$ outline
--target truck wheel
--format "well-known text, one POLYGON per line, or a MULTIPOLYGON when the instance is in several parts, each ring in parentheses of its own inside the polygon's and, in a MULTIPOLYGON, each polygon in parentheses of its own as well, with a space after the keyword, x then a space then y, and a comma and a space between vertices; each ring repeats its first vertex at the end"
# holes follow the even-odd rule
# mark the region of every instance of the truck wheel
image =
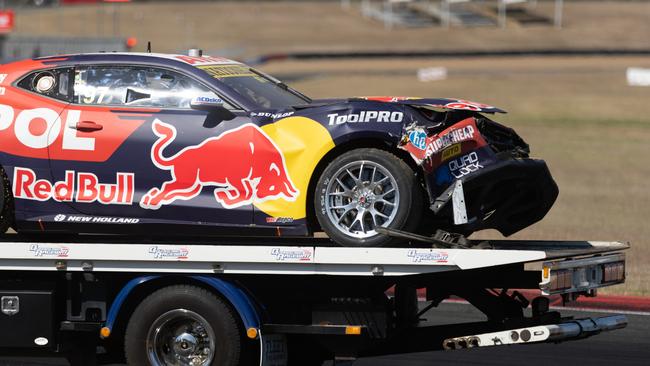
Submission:
POLYGON ((415 174, 405 162, 389 152, 372 148, 363 148, 349 151, 334 159, 325 169, 317 182, 315 196, 315 213, 321 227, 332 240, 341 245, 361 247, 384 246, 395 243, 395 239, 376 233, 376 227, 387 227, 411 232, 418 226, 422 208, 422 193, 415 174))
POLYGON ((4 233, 12 226, 14 217, 13 206, 13 196, 11 190, 11 186, 9 181, 3 168, 0 166, 0 234, 4 233))
POLYGON ((125 354, 128 365, 140 366, 145 365, 195 365, 206 366, 210 365, 235 366, 239 364, 243 336, 231 310, 222 300, 207 290, 195 286, 180 285, 163 288, 155 292, 142 301, 133 313, 127 327, 125 335, 125 354))

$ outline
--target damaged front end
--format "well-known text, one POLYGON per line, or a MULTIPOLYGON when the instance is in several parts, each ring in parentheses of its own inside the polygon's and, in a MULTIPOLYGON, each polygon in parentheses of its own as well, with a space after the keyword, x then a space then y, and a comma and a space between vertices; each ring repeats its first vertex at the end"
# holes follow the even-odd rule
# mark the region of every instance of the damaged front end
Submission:
POLYGON ((559 191, 545 162, 541 160, 529 158, 529 147, 514 130, 497 123, 475 111, 449 110, 438 112, 430 109, 411 107, 420 118, 415 122, 405 126, 399 147, 409 152, 424 173, 424 183, 430 199, 430 207, 435 225, 428 224, 437 228, 467 235, 475 231, 492 228, 507 236, 527 227, 543 218, 555 202, 559 191))

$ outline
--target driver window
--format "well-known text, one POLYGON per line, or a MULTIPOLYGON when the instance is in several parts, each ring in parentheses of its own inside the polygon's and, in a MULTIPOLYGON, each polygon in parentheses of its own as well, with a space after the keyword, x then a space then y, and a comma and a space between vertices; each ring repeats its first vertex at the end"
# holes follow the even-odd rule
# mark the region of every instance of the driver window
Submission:
MULTIPOLYGON (((125 106, 182 109, 190 109, 190 103, 193 98, 203 96, 212 98, 216 97, 215 93, 199 83, 188 77, 173 71, 148 67, 130 67, 95 66, 84 68, 78 68, 75 73, 74 88, 74 103, 89 105, 125 106)), ((227 105, 223 105, 227 108, 232 109, 227 105)))

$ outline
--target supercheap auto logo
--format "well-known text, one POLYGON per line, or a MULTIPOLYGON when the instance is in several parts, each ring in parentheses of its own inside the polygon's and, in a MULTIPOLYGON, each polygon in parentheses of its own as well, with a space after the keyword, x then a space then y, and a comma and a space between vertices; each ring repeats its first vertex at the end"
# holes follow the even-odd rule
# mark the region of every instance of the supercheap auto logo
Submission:
POLYGON ((476 126, 473 118, 469 118, 435 135, 429 136, 419 128, 408 128, 405 132, 405 143, 400 147, 410 153, 412 157, 421 163, 428 159, 430 165, 432 158, 438 157, 437 165, 440 161, 444 161, 461 153, 462 149, 462 143, 467 141, 476 140, 476 145, 474 148, 482 146, 484 143, 476 126), (441 154, 441 156, 436 155, 441 154))
POLYGON ((271 256, 275 257, 276 261, 296 261, 294 260, 303 261, 308 261, 312 260, 313 254, 312 249, 290 249, 276 248, 272 248, 271 252, 271 256))
POLYGON ((425 157, 430 156, 456 143, 457 143, 473 139, 476 131, 472 125, 469 124, 460 128, 450 130, 450 131, 445 134, 438 137, 433 140, 426 146, 426 150, 425 157))
POLYGON ((54 257, 63 258, 68 257, 69 253, 69 248, 65 246, 52 246, 37 244, 32 244, 29 249, 30 253, 31 251, 35 257, 54 257))
POLYGON ((447 252, 441 251, 421 251, 416 249, 412 249, 407 252, 407 257, 410 258, 413 263, 433 262, 440 263, 444 263, 448 262, 449 257, 447 252))

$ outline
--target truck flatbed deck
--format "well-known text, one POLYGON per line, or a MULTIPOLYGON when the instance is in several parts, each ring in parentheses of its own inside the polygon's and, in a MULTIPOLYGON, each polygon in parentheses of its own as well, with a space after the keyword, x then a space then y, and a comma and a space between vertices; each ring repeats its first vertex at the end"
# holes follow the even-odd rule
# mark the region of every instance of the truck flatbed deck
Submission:
POLYGON ((359 248, 319 246, 327 241, 318 239, 258 241, 256 246, 252 240, 245 241, 234 239, 193 239, 169 241, 115 238, 109 236, 77 237, 72 240, 44 242, 32 240, 15 235, 5 235, 0 242, 0 270, 30 270, 105 271, 109 272, 132 271, 140 264, 139 272, 158 272, 225 273, 238 274, 249 273, 272 274, 377 275, 392 276, 493 267, 502 265, 578 257, 618 252, 629 248, 629 244, 618 242, 588 241, 545 241, 499 240, 481 241, 481 246, 474 249, 395 248, 359 248), (377 273, 377 266, 382 266, 383 272, 377 273))
MULTIPOLYGON (((0 236, 0 293, 2 304, 1 327, 24 327, 26 333, 19 337, 0 336, 0 353, 4 347, 52 348, 64 352, 88 351, 78 364, 91 365, 97 345, 110 346, 106 339, 124 343, 126 357, 140 354, 126 328, 139 330, 138 337, 148 337, 145 331, 164 319, 167 309, 189 324, 205 317, 221 317, 228 311, 236 319, 244 338, 238 347, 255 349, 259 357, 253 364, 277 366, 320 364, 311 362, 330 358, 538 342, 554 342, 583 337, 624 327, 628 321, 622 316, 581 320, 568 319, 549 309, 547 298, 539 297, 532 301, 533 317, 526 317, 522 311, 530 302, 512 288, 538 289, 542 295, 560 294, 570 300, 582 294, 595 295, 595 289, 625 282, 625 251, 630 245, 620 242, 493 240, 469 243, 469 248, 426 248, 418 241, 419 247, 393 248, 356 248, 332 246, 326 239, 297 239, 177 238, 162 240, 140 237, 91 236, 55 237, 8 235, 0 236), (420 317, 451 295, 462 297, 487 315, 488 321, 437 327, 418 327, 420 317), (418 311, 416 289, 425 288, 429 305, 418 311), (187 318, 182 314, 189 308, 201 315, 187 318), (214 302, 216 307, 202 310, 200 302, 214 302), (142 310, 143 303, 159 310, 142 310)), ((199 335, 182 333, 172 347, 185 347, 199 335)), ((201 327, 213 326, 208 322, 201 327)))

